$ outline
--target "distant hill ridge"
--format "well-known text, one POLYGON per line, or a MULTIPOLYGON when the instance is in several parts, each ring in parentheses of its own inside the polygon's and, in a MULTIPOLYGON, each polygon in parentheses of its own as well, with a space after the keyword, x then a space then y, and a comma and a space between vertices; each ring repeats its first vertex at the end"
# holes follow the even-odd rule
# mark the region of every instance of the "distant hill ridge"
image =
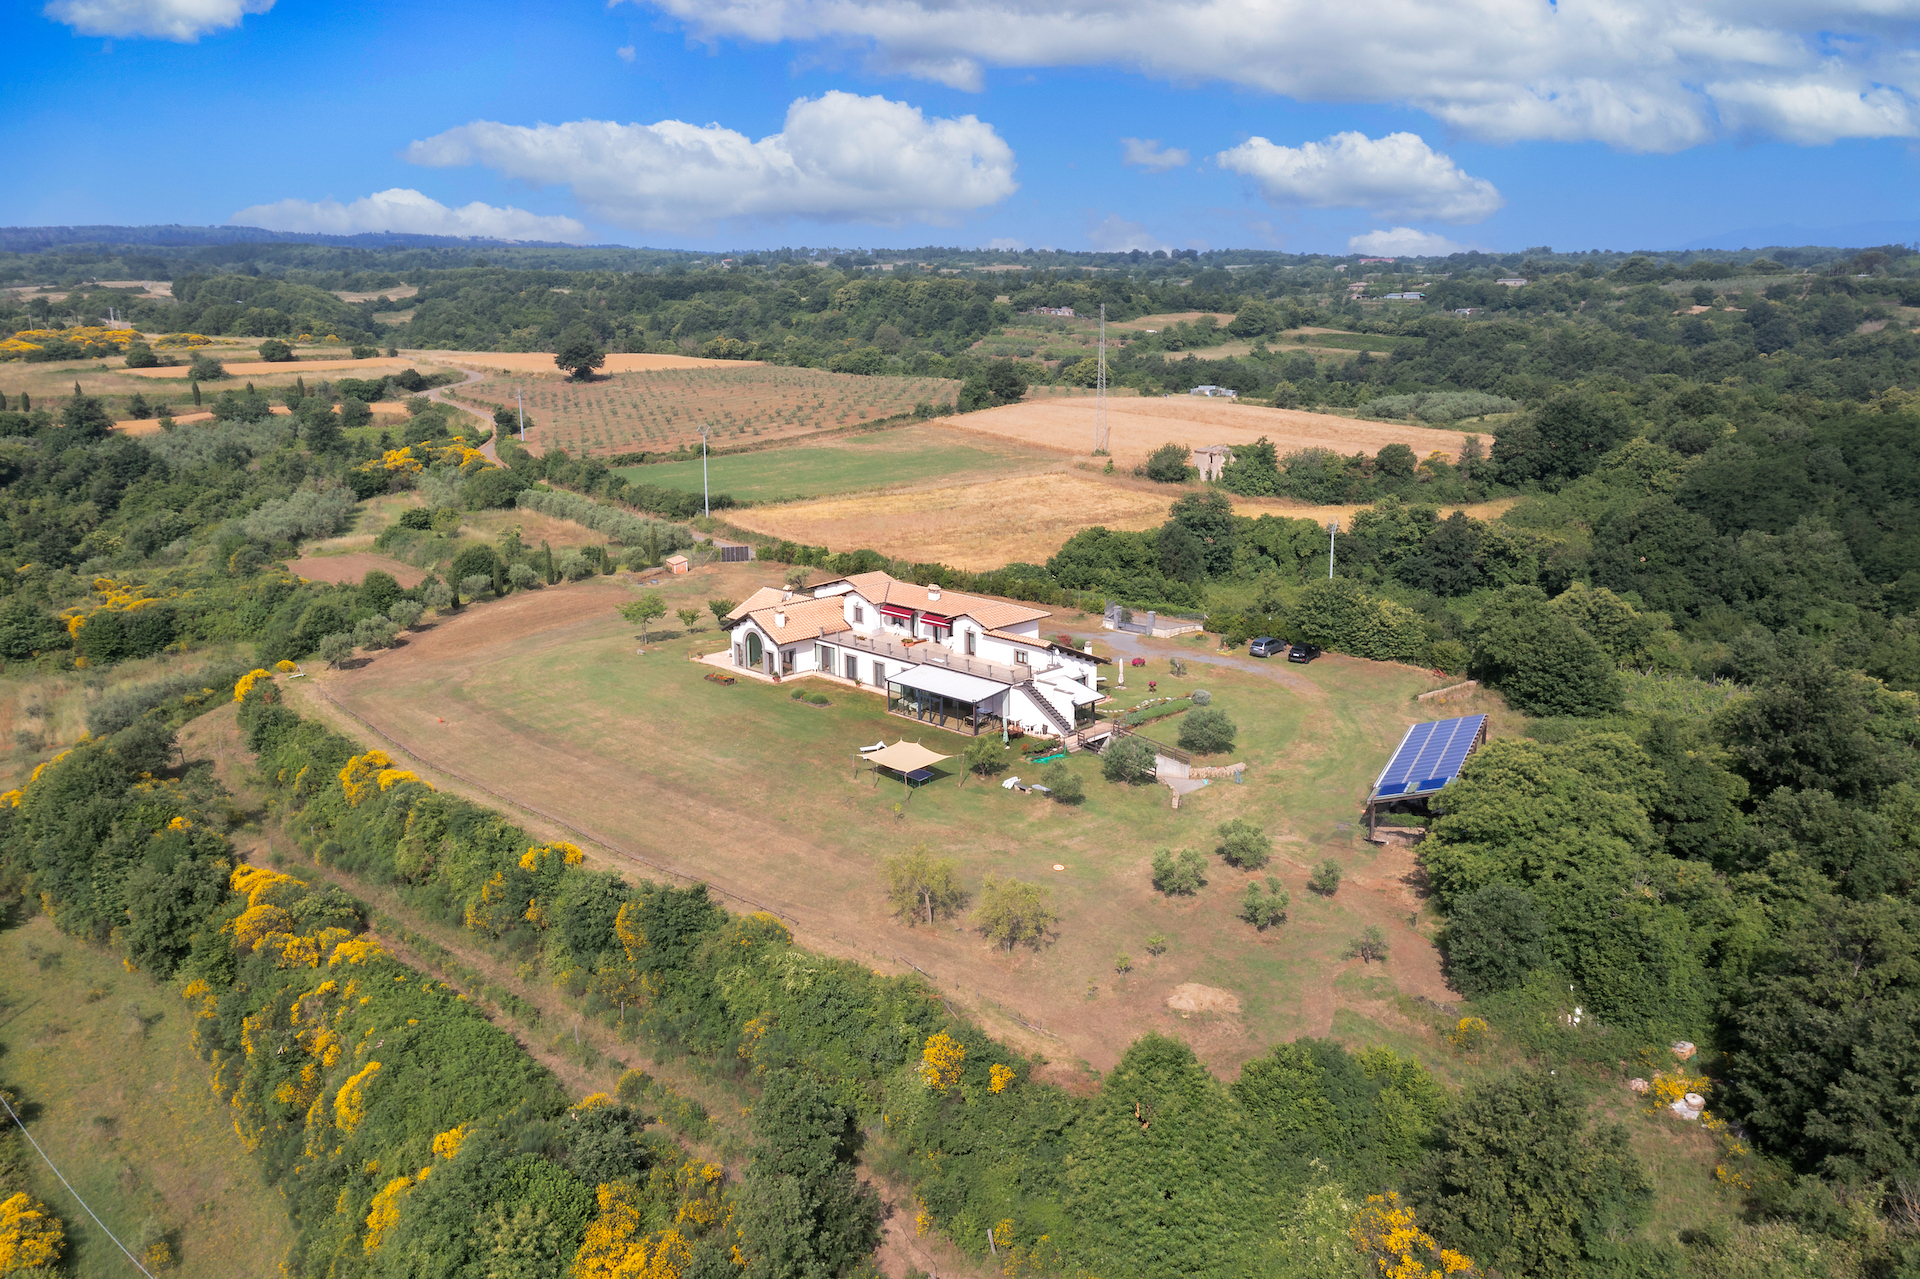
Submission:
POLYGON ((296 243, 345 247, 441 247, 618 248, 627 246, 580 246, 558 242, 505 240, 479 237, 460 237, 391 232, 372 232, 349 235, 289 232, 242 226, 185 226, 176 224, 139 226, 92 225, 0 228, 0 252, 32 253, 75 244, 143 245, 185 247, 255 243, 296 243))

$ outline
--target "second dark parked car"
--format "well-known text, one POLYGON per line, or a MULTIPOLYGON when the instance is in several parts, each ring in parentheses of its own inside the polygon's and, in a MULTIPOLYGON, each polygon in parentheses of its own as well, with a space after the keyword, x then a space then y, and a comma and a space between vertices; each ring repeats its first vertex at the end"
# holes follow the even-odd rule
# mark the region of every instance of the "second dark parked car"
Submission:
POLYGON ((1296 663, 1308 663, 1321 654, 1321 650, 1317 647, 1306 643, 1297 643, 1292 646, 1288 653, 1288 661, 1296 663))

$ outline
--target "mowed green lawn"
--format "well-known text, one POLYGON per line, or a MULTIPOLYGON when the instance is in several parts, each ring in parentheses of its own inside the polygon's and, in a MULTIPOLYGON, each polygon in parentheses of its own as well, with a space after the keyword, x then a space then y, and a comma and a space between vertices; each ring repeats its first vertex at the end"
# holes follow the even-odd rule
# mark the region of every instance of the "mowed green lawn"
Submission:
MULTIPOLYGON (((142 1235, 166 1239, 182 1274, 212 1279, 252 1279, 276 1273, 293 1239, 283 1198, 268 1185, 233 1129, 231 1116, 208 1086, 209 1071, 189 1046, 190 1014, 177 995, 141 975, 127 973, 115 957, 58 933, 44 916, 0 933, 0 1080, 28 1103, 27 1121, 35 1138, 116 1237, 139 1254, 142 1235)), ((119 1279, 137 1271, 23 1142, 33 1190, 66 1224, 69 1274, 76 1279, 119 1279)))
MULTIPOLYGON (((1189 659, 1190 679, 1173 679, 1163 658, 1127 674, 1137 697, 1150 675, 1165 693, 1203 686, 1241 727, 1240 747, 1216 762, 1248 761, 1247 783, 1216 782, 1172 809, 1167 788, 1106 783, 1092 754, 1071 757, 1089 792, 1078 808, 1000 788, 1007 775, 1037 776, 1017 761, 991 783, 949 773, 915 792, 855 765, 858 746, 903 737, 955 754, 966 739, 885 714, 877 695, 806 679, 834 700, 826 709, 791 701, 792 684, 716 686, 686 654, 720 647, 709 621, 698 635, 656 632, 643 655, 612 609, 625 594, 609 581, 604 614, 525 635, 484 609, 446 628, 447 659, 404 663, 379 661, 330 683, 343 704, 485 785, 794 916, 801 940, 900 970, 902 956, 967 994, 977 991, 1057 1033, 1074 1052, 1104 1069, 1138 1033, 1179 1025, 1164 1005, 1172 986, 1193 981, 1237 996, 1242 1014, 1190 1022, 1197 1046, 1223 1069, 1297 1034, 1353 1033, 1391 1012, 1400 993, 1445 997, 1432 947, 1408 922, 1417 906, 1402 881, 1412 862, 1404 850, 1380 851, 1346 831, 1373 776, 1418 713, 1411 696, 1429 685, 1417 670, 1348 660, 1257 671, 1211 670, 1189 659), (1062 916, 1056 940, 1037 952, 998 953, 971 930, 911 928, 886 916, 883 859, 921 844, 958 861, 963 881, 976 892, 990 873, 1046 885, 1062 916), (1274 873, 1294 895, 1288 922, 1263 935, 1236 919, 1237 899, 1251 877, 1213 856, 1219 823, 1249 817, 1276 837, 1274 873), (1194 898, 1166 899, 1150 887, 1150 859, 1156 847, 1196 847, 1210 856, 1209 884, 1194 898), (1368 923, 1384 926, 1397 945, 1390 963, 1364 970, 1341 954, 1368 923), (1309 869, 1331 855, 1348 871, 1349 883, 1331 900, 1305 890, 1309 869), (1166 954, 1149 956, 1147 939, 1165 935, 1166 954), (1114 971, 1121 951, 1134 961, 1130 974, 1114 971)), ((669 607, 701 602, 721 584, 698 574, 668 582, 669 607)), ((1178 719, 1156 723, 1153 735, 1174 741, 1178 719)))
MULTIPOLYGON (((708 459, 710 491, 756 502, 815 497, 953 477, 979 478, 1016 469, 1025 460, 1006 452, 959 444, 930 431, 911 428, 850 437, 845 443, 772 448, 708 459)), ((619 468, 617 473, 634 483, 646 483, 695 493, 702 489, 702 463, 696 460, 619 468)))

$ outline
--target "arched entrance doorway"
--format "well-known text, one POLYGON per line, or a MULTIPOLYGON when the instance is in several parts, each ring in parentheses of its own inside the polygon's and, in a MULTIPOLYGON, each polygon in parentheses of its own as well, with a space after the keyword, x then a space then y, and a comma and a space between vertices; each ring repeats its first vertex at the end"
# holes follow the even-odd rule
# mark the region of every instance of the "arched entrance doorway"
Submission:
POLYGON ((746 638, 746 646, 747 666, 757 669, 761 665, 763 656, 763 650, 760 636, 754 632, 749 632, 746 638))

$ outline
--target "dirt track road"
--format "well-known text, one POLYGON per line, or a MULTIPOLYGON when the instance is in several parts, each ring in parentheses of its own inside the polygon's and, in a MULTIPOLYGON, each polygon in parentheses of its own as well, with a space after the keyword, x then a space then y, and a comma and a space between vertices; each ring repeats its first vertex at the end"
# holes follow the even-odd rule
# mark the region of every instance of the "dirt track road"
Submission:
MULTIPOLYGON (((445 397, 444 392, 464 387, 486 380, 486 375, 475 370, 459 370, 464 373, 463 381, 446 387, 434 388, 425 393, 427 398, 478 418, 489 431, 495 430, 491 416, 445 397)), ((501 464, 495 445, 495 439, 491 437, 481 447, 481 452, 496 464, 501 464)))

